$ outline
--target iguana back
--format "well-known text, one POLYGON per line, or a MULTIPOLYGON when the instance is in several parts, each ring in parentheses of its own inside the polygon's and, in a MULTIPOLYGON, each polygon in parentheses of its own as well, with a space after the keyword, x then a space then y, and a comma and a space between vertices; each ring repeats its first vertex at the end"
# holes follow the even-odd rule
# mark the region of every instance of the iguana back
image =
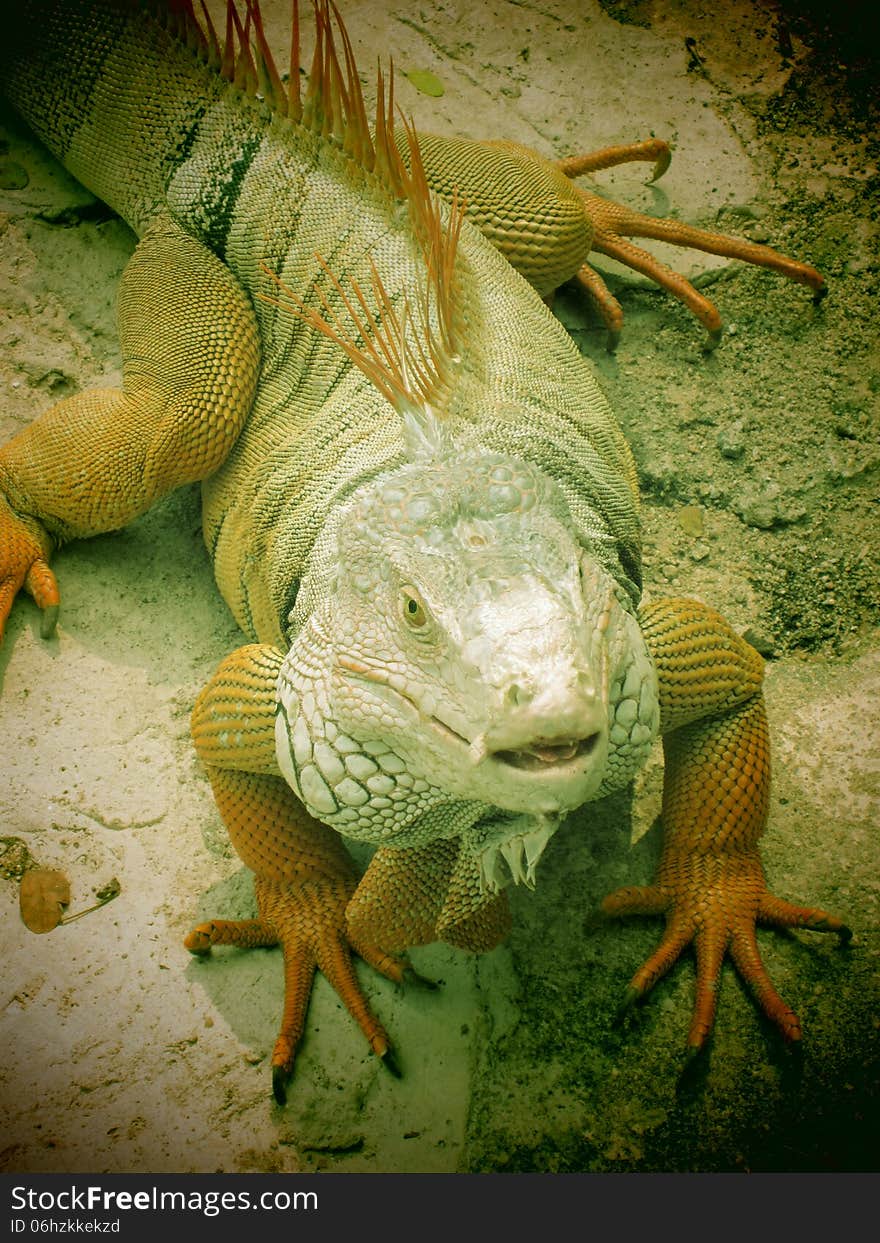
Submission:
MULTIPOLYGON (((204 487, 205 534, 222 592, 246 633, 281 642, 303 575, 313 569, 311 597, 321 593, 340 505, 358 486, 407 460, 400 416, 338 346, 285 308, 260 299, 277 293, 266 267, 307 304, 347 315, 318 255, 343 285, 370 289, 372 263, 395 306, 425 285, 425 256, 414 224, 418 208, 393 176, 348 150, 326 121, 330 88, 318 82, 299 122, 249 88, 224 79, 184 10, 172 20, 155 6, 118 1, 88 5, 43 0, 30 6, 6 53, 6 90, 18 109, 75 176, 118 211, 139 234, 157 214, 168 211, 225 262, 255 302, 264 358, 254 409, 228 461, 204 487)), ((562 489, 584 538, 635 600, 640 577, 634 471, 629 451, 587 365, 536 295, 465 221, 455 263, 456 343, 460 356, 444 410, 449 433, 460 450, 494 449, 525 458, 546 470, 562 489)), ((325 13, 318 8, 327 64, 340 60, 325 13)), ((354 107, 337 128, 355 125, 354 107)))

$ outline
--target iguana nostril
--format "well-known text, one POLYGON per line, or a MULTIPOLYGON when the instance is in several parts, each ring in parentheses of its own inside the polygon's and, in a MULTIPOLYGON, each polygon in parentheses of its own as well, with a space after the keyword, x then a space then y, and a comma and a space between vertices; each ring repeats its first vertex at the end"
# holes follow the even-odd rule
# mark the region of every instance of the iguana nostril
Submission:
POLYGON ((580 671, 577 676, 577 684, 579 693, 584 697, 591 700, 596 698, 596 686, 593 678, 588 672, 580 671))
POLYGON ((507 692, 507 699, 510 704, 517 707, 523 707, 531 703, 534 697, 532 692, 527 688, 514 682, 509 688, 507 692))

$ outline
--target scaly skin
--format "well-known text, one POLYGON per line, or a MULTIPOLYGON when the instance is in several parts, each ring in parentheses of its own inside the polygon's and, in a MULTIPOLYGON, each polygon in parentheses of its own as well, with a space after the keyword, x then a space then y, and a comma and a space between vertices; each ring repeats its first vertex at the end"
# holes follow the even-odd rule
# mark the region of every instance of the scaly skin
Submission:
MULTIPOLYGON (((788 1042, 801 1039, 800 1020, 775 989, 761 961, 755 937, 756 924, 834 932, 845 942, 852 933, 841 920, 820 909, 795 906, 767 891, 757 845, 766 825, 770 785, 769 741, 763 702, 761 657, 713 610, 693 600, 662 599, 639 610, 639 621, 657 671, 666 769, 663 800, 664 846, 656 883, 648 887, 622 889, 604 899, 606 915, 666 915, 667 929, 657 949, 634 975, 626 996, 627 1005, 641 999, 693 941, 697 957, 697 992, 687 1044, 690 1057, 704 1046, 713 1028, 722 963, 727 951, 762 1009, 788 1042)), ((439 939, 474 951, 491 949, 506 933, 509 917, 503 895, 489 895, 458 869, 460 846, 443 841, 410 850, 379 849, 358 885, 352 885, 344 915, 337 909, 334 925, 367 960, 363 945, 393 951, 439 939)), ((269 771, 274 724, 274 689, 282 655, 271 648, 244 647, 223 662, 197 704, 193 721, 193 737, 217 791, 217 765, 227 764, 251 772, 269 771)), ((247 822, 248 842, 242 840, 241 817, 224 810, 224 798, 217 800, 239 854, 261 876, 277 876, 276 811, 247 822)), ((201 925, 187 940, 188 948, 200 953, 211 943, 248 944, 252 924, 241 925, 242 936, 230 935, 226 924, 201 925)), ((300 813, 295 831, 302 858, 310 858, 324 828, 300 813)), ((288 1039, 276 1046, 274 1083, 277 1096, 291 1067, 295 1050, 288 1039)), ((314 952, 300 930, 285 946, 285 963, 303 962, 307 971, 314 952)), ((363 1014, 368 1004, 353 979, 338 987, 353 1015, 363 1014)), ((302 977, 299 968, 294 978, 299 991, 302 977)), ((293 1005, 288 992, 285 1014, 293 1005)))
MULTIPOLYGON (((8 95, 65 165, 128 220, 141 239, 121 284, 119 315, 124 387, 64 401, 0 451, 0 625, 23 585, 54 624, 60 594, 47 561, 58 543, 122 525, 180 482, 202 479, 205 535, 220 589, 251 643, 223 663, 194 708, 193 735, 235 849, 257 876, 258 920, 201 924, 186 941, 196 955, 216 944, 283 945, 286 977, 284 1018, 273 1058, 273 1091, 283 1099, 316 967, 326 972, 385 1064, 395 1067, 391 1045, 351 971, 352 951, 395 981, 414 977, 400 949, 439 937, 472 950, 492 947, 507 931, 506 883, 533 884, 540 854, 568 810, 629 782, 661 727, 667 732, 666 845, 656 885, 609 898, 608 912, 667 912, 667 937, 630 986, 640 996, 692 938, 699 958, 691 1049, 701 1048, 711 1027, 718 974, 726 948, 785 1037, 798 1038, 797 1020, 771 989, 753 943, 756 920, 849 932, 838 920, 767 895, 756 848, 767 814, 769 767, 757 656, 714 614, 698 605, 667 601, 637 613, 642 582, 634 460, 588 367, 541 301, 473 225, 429 198, 410 133, 397 155, 384 104, 371 137, 344 33, 332 37, 329 6, 317 5, 318 51, 306 99, 283 86, 262 39, 258 8, 247 5, 259 76, 236 11, 225 53, 213 47, 182 0, 169 20, 127 0, 83 6, 62 0, 34 0, 3 52, 8 95), (380 847, 359 881, 335 829, 380 847)), ((544 293, 583 267, 590 248, 621 251, 618 236, 669 228, 590 201, 569 178, 628 158, 666 160, 658 144, 606 150, 556 167, 520 146, 427 138, 425 177, 448 193, 453 174, 475 220, 544 293)), ((676 226, 677 239, 766 263, 769 257, 676 226)), ((783 259, 770 265, 816 286, 813 270, 783 259)))

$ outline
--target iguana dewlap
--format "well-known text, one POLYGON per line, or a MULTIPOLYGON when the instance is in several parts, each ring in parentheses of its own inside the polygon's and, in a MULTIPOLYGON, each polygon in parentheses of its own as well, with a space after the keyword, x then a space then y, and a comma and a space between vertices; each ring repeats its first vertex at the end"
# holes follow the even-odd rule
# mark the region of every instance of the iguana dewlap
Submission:
MULTIPOLYGON (((614 332, 620 318, 586 262, 590 244, 652 269, 622 235, 658 235, 664 227, 577 193, 567 176, 629 158, 666 159, 662 143, 641 144, 554 166, 522 148, 396 133, 381 80, 376 125, 369 127, 348 37, 324 0, 316 4, 317 45, 305 94, 299 93, 297 9, 290 85, 273 66, 256 3, 228 7, 225 39, 195 18, 190 4, 28 2, 1 52, 7 95, 66 167, 128 220, 141 238, 121 281, 118 307, 124 385, 63 400, 0 450, 0 624, 23 585, 54 625, 60 594, 48 558, 63 541, 120 527, 177 484, 202 480, 205 538, 221 591, 250 642, 222 662, 194 708, 193 734, 235 849, 255 874, 259 919, 200 925, 186 941, 195 954, 221 943, 283 946, 286 977, 284 1018, 273 1058, 276 1096, 292 1066, 316 966, 329 976, 378 1053, 394 1066, 390 1043, 353 976, 352 949, 391 979, 415 978, 403 950, 439 938, 469 949, 491 948, 507 931, 506 884, 534 883, 540 855, 567 812, 628 782, 662 731, 666 757, 663 858, 655 885, 610 896, 606 911, 665 914, 666 935, 629 986, 638 997, 694 942, 698 993, 688 1045, 698 1051, 712 1027, 720 965, 728 950, 765 1011, 790 1039, 800 1036, 799 1021, 775 991, 757 955, 756 922, 849 932, 826 912, 796 907, 767 893, 756 845, 766 822, 770 766, 759 657, 707 606, 669 599, 642 608, 638 506, 633 459, 589 368, 536 294, 470 222, 471 215, 544 294, 578 270, 614 332), (357 878, 341 837, 377 846, 365 876, 357 878), (429 193, 428 180, 453 200, 449 208, 429 193)), ((769 250, 669 225, 676 239, 764 263, 820 290, 820 275, 769 250)), ((717 330, 699 295, 655 266, 654 272, 717 330)))

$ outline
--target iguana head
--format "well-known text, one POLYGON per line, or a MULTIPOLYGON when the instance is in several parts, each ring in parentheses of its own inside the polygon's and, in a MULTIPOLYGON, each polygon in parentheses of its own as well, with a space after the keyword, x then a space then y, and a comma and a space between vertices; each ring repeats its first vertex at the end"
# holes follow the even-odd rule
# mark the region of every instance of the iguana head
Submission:
MULTIPOLYGON (((365 756, 391 752, 410 782, 438 788, 454 797, 553 818, 593 797, 605 771, 608 742, 609 647, 618 610, 611 580, 585 557, 576 540, 566 502, 556 485, 535 466, 494 453, 433 457, 401 468, 358 492, 340 521, 337 582, 288 656, 286 676, 296 689, 296 711, 305 712, 312 745, 329 719, 325 737, 346 767, 345 749, 354 741, 365 756)), ((345 778, 356 775, 356 763, 336 785, 322 773, 336 801, 357 793, 345 778)), ((290 741, 282 768, 302 775, 290 741)))

